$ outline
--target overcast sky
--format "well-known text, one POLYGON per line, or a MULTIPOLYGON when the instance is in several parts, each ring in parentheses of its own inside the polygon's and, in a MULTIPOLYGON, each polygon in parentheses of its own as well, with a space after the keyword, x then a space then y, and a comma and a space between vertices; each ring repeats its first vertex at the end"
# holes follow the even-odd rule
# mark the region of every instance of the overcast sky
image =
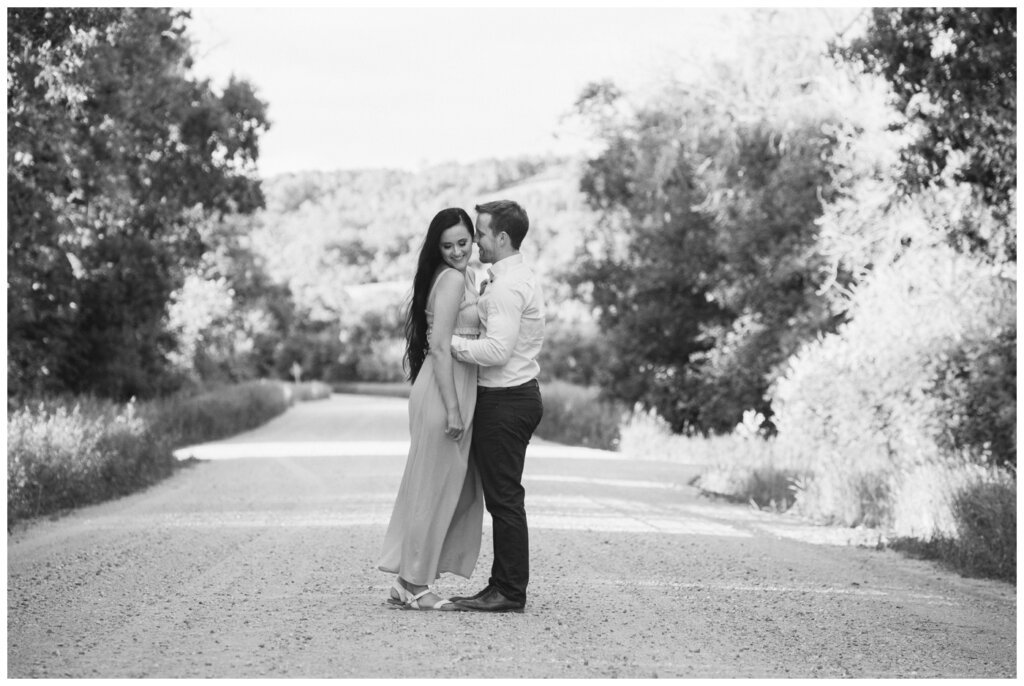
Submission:
POLYGON ((581 138, 559 123, 587 82, 608 78, 628 89, 640 91, 668 71, 682 71, 694 56, 736 50, 737 32, 730 30, 743 10, 581 8, 577 9, 421 8, 320 8, 302 9, 194 7, 190 31, 195 43, 196 71, 220 87, 232 73, 253 83, 262 99, 268 102, 272 127, 262 140, 260 170, 265 177, 289 171, 370 167, 397 167, 415 170, 427 164, 573 150, 581 138))

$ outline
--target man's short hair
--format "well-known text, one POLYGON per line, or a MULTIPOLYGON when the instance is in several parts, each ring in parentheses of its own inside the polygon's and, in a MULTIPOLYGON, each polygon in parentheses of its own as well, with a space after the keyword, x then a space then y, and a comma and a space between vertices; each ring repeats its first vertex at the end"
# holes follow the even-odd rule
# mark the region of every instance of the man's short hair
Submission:
POLYGON ((518 250, 529 228, 529 221, 526 211, 517 203, 510 200, 499 200, 476 205, 475 209, 478 214, 487 214, 492 217, 490 225, 494 235, 504 232, 509 236, 513 248, 518 250))

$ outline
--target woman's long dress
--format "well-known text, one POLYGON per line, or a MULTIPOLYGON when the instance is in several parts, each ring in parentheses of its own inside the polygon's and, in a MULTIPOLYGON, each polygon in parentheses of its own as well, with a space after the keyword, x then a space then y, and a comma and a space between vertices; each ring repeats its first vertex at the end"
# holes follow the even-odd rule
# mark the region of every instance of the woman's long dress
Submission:
MULTIPOLYGON (((411 443, 405 469, 383 545, 379 569, 399 575, 412 584, 429 585, 445 572, 469 578, 479 556, 484 505, 480 478, 469 457, 473 417, 477 392, 477 366, 453 360, 455 388, 465 431, 457 443, 446 436, 447 415, 436 378, 433 360, 428 354, 412 387, 409 402, 411 443)), ((480 325, 473 272, 466 269, 464 297, 456 320, 454 334, 466 337, 478 337, 480 325)), ((437 282, 436 278, 426 308, 428 327, 433 326, 433 305, 437 282)))

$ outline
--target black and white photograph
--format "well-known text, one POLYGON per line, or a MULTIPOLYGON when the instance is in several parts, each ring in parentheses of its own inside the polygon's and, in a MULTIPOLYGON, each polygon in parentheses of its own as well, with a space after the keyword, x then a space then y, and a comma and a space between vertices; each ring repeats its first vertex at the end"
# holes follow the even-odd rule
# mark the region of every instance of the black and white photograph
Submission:
POLYGON ((128 7, 7 5, 7 643, 5 679, 209 679, 688 679, 771 680, 1017 679, 1016 7, 554 4, 383 3, 368 5, 128 7))

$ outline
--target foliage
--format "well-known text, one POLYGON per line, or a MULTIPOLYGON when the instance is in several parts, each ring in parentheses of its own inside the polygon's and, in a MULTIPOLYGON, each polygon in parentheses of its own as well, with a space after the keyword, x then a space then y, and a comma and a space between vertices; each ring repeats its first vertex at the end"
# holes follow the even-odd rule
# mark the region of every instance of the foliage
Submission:
POLYGON ((224 383, 269 376, 287 377, 292 359, 282 360, 282 340, 289 340, 301 326, 288 288, 273 282, 266 272, 264 258, 252 249, 249 234, 253 220, 238 214, 202 224, 204 242, 208 247, 195 269, 187 272, 182 286, 171 294, 167 327, 176 337, 178 347, 170 353, 169 359, 174 368, 194 384, 224 383))
POLYGON ((959 567, 973 574, 1016 580, 1016 508, 1017 502, 1015 481, 1006 481, 1001 483, 977 483, 957 494, 953 506, 958 525, 958 546, 961 557, 959 567))
MULTIPOLYGON (((904 253, 894 264, 877 267, 871 280, 859 287, 851 304, 851 320, 836 333, 809 344, 790 360, 785 376, 778 382, 774 391, 780 447, 814 474, 796 505, 807 515, 848 524, 865 516, 865 491, 896 502, 913 503, 908 507, 889 506, 889 512, 878 514, 885 524, 903 532, 927 535, 950 529, 950 489, 957 488, 957 479, 932 480, 927 473, 945 474, 948 460, 961 461, 964 455, 950 442, 948 417, 971 411, 955 402, 971 396, 936 382, 947 377, 949 353, 979 340, 998 340, 999 333, 1011 326, 1015 315, 1015 284, 1004 279, 999 270, 938 244, 904 253), (870 476, 870 488, 841 488, 836 484, 854 484, 870 476)), ((992 416, 974 418, 992 427, 992 416)), ((927 226, 919 227, 919 235, 929 232, 927 226)))
POLYGON ((175 463, 168 446, 150 432, 133 405, 119 406, 104 400, 42 403, 16 411, 8 416, 8 522, 125 494, 169 474, 175 463))
POLYGON ((397 338, 390 338, 381 340, 356 355, 356 360, 353 367, 353 376, 361 380, 380 382, 392 382, 403 381, 408 378, 408 371, 403 367, 402 362, 405 346, 405 340, 397 338))
MULTIPOLYGON (((504 160, 486 160, 467 165, 446 164, 416 173, 374 169, 286 174, 266 182, 267 206, 252 218, 249 246, 255 259, 271 281, 287 288, 294 310, 288 324, 281 331, 273 354, 275 375, 286 376, 292 363, 299 362, 306 374, 332 382, 355 380, 384 381, 405 378, 395 346, 402 336, 401 319, 415 265, 415 256, 431 216, 442 207, 456 205, 472 210, 473 205, 500 197, 513 197, 527 208, 532 223, 522 251, 545 280, 546 295, 552 312, 560 311, 570 295, 558 280, 560 272, 570 264, 582 230, 596 222, 577 187, 577 174, 573 165, 560 159, 523 157, 504 160)), ((581 351, 592 346, 592 340, 575 337, 581 351)), ((584 353, 577 362, 589 366, 592 357, 584 353)), ((590 377, 592 372, 578 365, 578 375, 590 377)), ((212 293, 223 289, 213 282, 205 287, 212 293)), ((474 259, 470 267, 483 272, 484 266, 474 259)), ((544 366, 561 362, 549 357, 544 366)))
POLYGON ((611 350, 593 318, 590 314, 582 310, 581 304, 576 301, 565 301, 550 309, 546 320, 544 341, 538 360, 540 367, 540 380, 545 381, 555 379, 579 386, 603 386, 601 370, 604 365, 603 358, 611 354, 611 350))
POLYGON ((947 166, 955 170, 951 181, 970 184, 1001 219, 998 232, 979 232, 976 223, 954 228, 949 237, 957 244, 973 249, 999 260, 1016 260, 1015 208, 1016 196, 1016 8, 933 8, 873 8, 867 34, 846 46, 835 45, 834 52, 869 72, 882 75, 891 86, 895 105, 906 119, 898 126, 905 127, 913 137, 902 150, 904 169, 901 179, 903 187, 911 192, 947 179, 947 166))
POLYGON ((62 397, 33 402, 8 414, 8 524, 23 519, 125 495, 152 484, 171 474, 177 464, 171 450, 183 445, 222 438, 256 426, 287 409, 291 399, 322 397, 330 391, 323 385, 291 390, 286 384, 255 382, 189 396, 182 394, 154 401, 119 404, 97 397, 62 397))
POLYGON ((289 387, 292 402, 302 402, 326 399, 330 397, 332 390, 330 386, 322 382, 316 381, 291 384, 289 387))
MULTIPOLYGON (((879 544, 918 557, 935 559, 962 574, 1016 581, 1016 480, 1013 474, 1000 469, 962 463, 924 464, 907 475, 903 485, 920 480, 923 487, 892 490, 886 474, 877 472, 841 473, 838 478, 807 480, 821 466, 808 465, 805 455, 795 455, 780 445, 779 438, 765 439, 759 435, 761 418, 750 412, 730 435, 703 437, 674 435, 665 421, 638 406, 622 423, 620 452, 634 459, 668 461, 701 466, 701 472, 692 483, 702 494, 777 512, 802 513, 796 501, 814 496, 835 506, 849 508, 852 516, 835 516, 818 520, 843 526, 848 540, 864 542, 875 536, 879 544), (906 523, 909 512, 933 509, 936 501, 947 498, 945 528, 908 530, 888 526, 895 511, 906 523), (810 484, 819 491, 812 496, 807 490, 810 484), (858 526, 861 533, 854 535, 849 526, 858 526)), ((826 467, 821 474, 832 474, 826 467)))
POLYGON ((947 453, 965 452, 972 455, 975 462, 1002 467, 1016 467, 1016 322, 1009 322, 993 336, 987 331, 985 338, 965 340, 941 356, 935 379, 927 393, 940 399, 941 432, 937 438, 940 448, 947 453))
POLYGON ((617 402, 601 399, 599 388, 585 387, 553 379, 542 384, 544 411, 541 422, 535 432, 538 437, 564 444, 610 450, 616 449, 619 441, 619 426, 626 409, 617 402))
MULTIPOLYGON (((1015 281, 1010 268, 984 263, 976 256, 961 255, 943 243, 950 227, 979 226, 991 220, 967 185, 949 178, 912 196, 892 198, 902 169, 896 152, 905 146, 908 132, 887 128, 892 119, 875 115, 863 118, 859 128, 846 123, 836 129, 837 144, 833 157, 844 191, 825 206, 820 223, 820 245, 833 270, 844 268, 855 277, 852 285, 831 277, 824 293, 851 319, 835 333, 810 343, 789 360, 773 390, 779 448, 809 473, 796 499, 798 511, 823 521, 877 523, 900 536, 954 536, 957 527, 952 505, 956 494, 977 477, 978 464, 1007 464, 1016 457, 1006 447, 1016 432, 1006 418, 1016 416, 1014 353, 1015 281)), ((861 113, 868 114, 884 97, 873 83, 862 81, 861 113)))
POLYGON ((140 413, 154 432, 175 447, 222 438, 257 427, 285 411, 292 401, 292 393, 287 384, 260 380, 227 386, 193 395, 182 393, 151 401, 140 408, 140 413))
MULTIPOLYGON (((612 395, 657 409, 678 432, 729 432, 747 409, 754 409, 770 420, 772 410, 766 393, 779 365, 805 341, 836 326, 843 317, 821 293, 829 264, 818 246, 818 220, 826 203, 837 193, 830 157, 837 140, 832 132, 854 92, 835 88, 835 68, 806 40, 790 41, 787 54, 777 55, 778 42, 759 37, 750 44, 760 58, 749 65, 718 64, 702 83, 669 85, 657 97, 629 111, 613 84, 591 85, 577 103, 580 113, 596 125, 605 147, 586 167, 581 184, 592 206, 603 213, 601 242, 587 246, 571 282, 599 313, 600 324, 614 353, 605 364, 612 395)), ((770 37, 786 29, 768 22, 755 27, 770 37)), ((850 275, 841 266, 832 276, 847 284, 850 275)))
POLYGON ((929 538, 899 537, 889 542, 889 547, 920 558, 935 559, 966 576, 994 578, 1016 583, 1016 507, 1017 501, 1015 480, 993 483, 977 483, 960 491, 954 502, 958 528, 957 535, 940 535, 929 538))
MULTIPOLYGON (((853 323, 838 335, 808 346, 815 356, 835 356, 832 365, 822 366, 818 389, 794 388, 792 394, 818 410, 779 434, 814 474, 803 483, 797 508, 807 514, 836 522, 876 521, 898 536, 955 540, 959 530, 955 500, 971 483, 998 480, 1004 472, 985 465, 1015 465, 1016 370, 1015 359, 1015 281, 1011 270, 981 266, 974 257, 959 258, 935 244, 946 236, 996 236, 1007 226, 967 183, 956 181, 957 165, 949 165, 926 186, 904 180, 908 153, 920 129, 903 125, 900 116, 873 116, 852 127, 848 121, 836 130, 838 143, 834 157, 846 191, 827 205, 820 224, 822 246, 832 265, 845 265, 861 286, 848 287, 831 280, 826 296, 849 306, 853 323), (917 193, 894 198, 893 189, 902 186, 917 193), (833 365, 841 357, 847 360, 840 369, 833 365)), ((865 94, 857 111, 866 113, 885 98, 869 80, 857 79, 865 94)), ((792 374, 806 360, 802 353, 793 359, 792 374)))
POLYGON ((778 512, 785 512, 794 504, 801 473, 777 468, 773 465, 732 465, 702 473, 696 484, 702 495, 721 497, 736 503, 748 504, 759 509, 778 512))
MULTIPOLYGON (((791 474, 795 497, 791 511, 824 523, 880 528, 901 549, 923 549, 965 572, 1015 579, 1015 523, 1015 491, 1016 281, 1003 248, 990 241, 983 254, 958 252, 967 236, 994 237, 1009 225, 989 196, 972 187, 954 155, 923 184, 906 171, 922 130, 877 110, 884 97, 877 80, 858 77, 853 83, 861 94, 856 111, 860 120, 847 116, 829 128, 836 140, 830 155, 837 192, 823 205, 817 241, 831 274, 821 288, 834 311, 844 311, 847 319, 837 330, 807 343, 783 365, 771 392, 778 435, 744 457, 723 457, 700 477, 701 486, 749 498, 766 464, 791 474), (901 185, 914 192, 895 198, 892 189, 901 185)), ((1003 145, 998 132, 976 130, 975 150, 1003 145)), ((917 65, 888 64, 901 74, 911 74, 917 65)), ((876 10, 905 17, 916 10, 876 10)))
POLYGON ((415 269, 416 255, 431 217, 443 207, 458 206, 470 209, 491 194, 536 175, 557 164, 557 160, 524 157, 507 160, 486 160, 468 165, 447 164, 426 169, 418 173, 381 169, 286 174, 269 180, 266 185, 267 205, 253 228, 253 247, 266 260, 267 270, 274 280, 290 287, 298 310, 321 322, 346 317, 359 303, 353 303, 348 289, 361 284, 399 282, 407 291, 415 269))
POLYGON ((263 202, 255 172, 259 134, 266 129, 265 108, 246 82, 233 81, 220 93, 188 76, 191 60, 186 30, 187 12, 165 9, 11 8, 8 13, 8 245, 9 393, 17 396, 42 391, 89 391, 116 398, 151 395, 172 386, 165 360, 175 341, 163 325, 170 293, 181 283, 183 270, 196 261, 204 248, 197 226, 210 213, 250 212, 263 202))
POLYGON ((634 458, 672 461, 702 466, 700 473, 690 484, 698 488, 702 495, 724 498, 732 502, 749 504, 760 509, 783 512, 793 505, 798 487, 805 473, 800 467, 788 461, 774 449, 774 442, 763 438, 761 428, 764 418, 752 410, 747 412, 731 434, 705 437, 674 435, 667 424, 655 414, 638 406, 622 427, 622 452, 634 458))

